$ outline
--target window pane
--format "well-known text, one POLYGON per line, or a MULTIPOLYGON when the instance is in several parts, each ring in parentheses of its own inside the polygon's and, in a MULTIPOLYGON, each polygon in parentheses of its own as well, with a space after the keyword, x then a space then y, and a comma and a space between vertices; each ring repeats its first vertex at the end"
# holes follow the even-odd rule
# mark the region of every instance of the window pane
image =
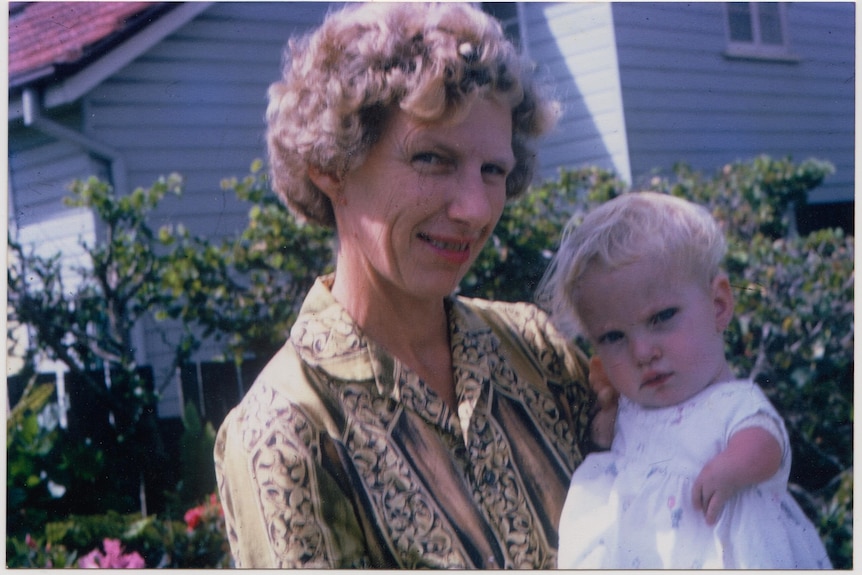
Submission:
POLYGON ((765 44, 779 45, 783 44, 781 21, 778 4, 776 3, 763 3, 758 5, 759 11, 759 18, 761 37, 761 41, 765 44))
POLYGON ((751 7, 749 3, 741 2, 732 2, 728 4, 729 29, 731 41, 738 42, 753 42, 754 39, 752 29, 751 7))

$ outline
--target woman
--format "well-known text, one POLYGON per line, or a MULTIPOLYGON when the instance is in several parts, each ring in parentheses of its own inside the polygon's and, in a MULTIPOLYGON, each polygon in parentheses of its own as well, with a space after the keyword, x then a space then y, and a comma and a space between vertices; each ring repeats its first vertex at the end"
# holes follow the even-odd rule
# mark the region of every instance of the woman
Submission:
POLYGON ((335 274, 319 279, 308 295, 284 348, 274 357, 220 429, 214 456, 233 556, 238 567, 361 567, 546 568, 555 566, 558 521, 571 474, 582 459, 588 439, 590 395, 583 355, 561 338, 538 309, 528 304, 501 304, 451 296, 498 222, 506 200, 527 188, 535 160, 528 143, 554 125, 558 109, 537 90, 496 21, 466 4, 392 4, 354 5, 332 15, 311 35, 290 43, 283 79, 270 88, 268 141, 274 188, 295 213, 316 224, 335 227, 339 239, 335 274))

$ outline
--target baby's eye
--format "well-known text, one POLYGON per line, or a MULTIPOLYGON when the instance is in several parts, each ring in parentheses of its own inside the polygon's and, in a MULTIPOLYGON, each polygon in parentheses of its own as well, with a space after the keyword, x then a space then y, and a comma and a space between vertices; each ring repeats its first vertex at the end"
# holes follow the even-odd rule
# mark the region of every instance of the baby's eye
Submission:
POLYGON ((651 322, 653 325, 663 323, 668 321, 674 317, 677 314, 678 310, 677 308, 669 308, 659 312, 653 316, 651 322))

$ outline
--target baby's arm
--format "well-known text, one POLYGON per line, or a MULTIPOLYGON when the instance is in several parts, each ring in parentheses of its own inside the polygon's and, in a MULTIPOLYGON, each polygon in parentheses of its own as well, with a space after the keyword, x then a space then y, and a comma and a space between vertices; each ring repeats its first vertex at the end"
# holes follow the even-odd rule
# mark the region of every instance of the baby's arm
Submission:
POLYGON ((749 486, 765 481, 778 471, 782 460, 782 448, 777 439, 768 431, 761 427, 747 427, 738 431, 731 436, 726 449, 717 455, 706 464, 694 483, 692 495, 695 509, 703 511, 709 526, 715 523, 728 500, 741 490, 749 486))

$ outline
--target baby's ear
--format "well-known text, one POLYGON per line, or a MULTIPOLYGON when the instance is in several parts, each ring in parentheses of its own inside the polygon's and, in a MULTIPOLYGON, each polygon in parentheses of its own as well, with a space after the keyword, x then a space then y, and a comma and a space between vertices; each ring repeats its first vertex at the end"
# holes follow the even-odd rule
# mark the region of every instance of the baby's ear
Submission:
POLYGON ((714 279, 712 283, 712 295, 715 313, 715 324, 717 332, 723 332, 728 326, 733 316, 734 306, 734 299, 728 276, 723 273, 719 273, 714 279))
POLYGON ((309 166, 307 173, 309 178, 330 200, 335 205, 341 193, 342 187, 342 183, 341 179, 334 175, 324 171, 320 168, 316 166, 309 166))

